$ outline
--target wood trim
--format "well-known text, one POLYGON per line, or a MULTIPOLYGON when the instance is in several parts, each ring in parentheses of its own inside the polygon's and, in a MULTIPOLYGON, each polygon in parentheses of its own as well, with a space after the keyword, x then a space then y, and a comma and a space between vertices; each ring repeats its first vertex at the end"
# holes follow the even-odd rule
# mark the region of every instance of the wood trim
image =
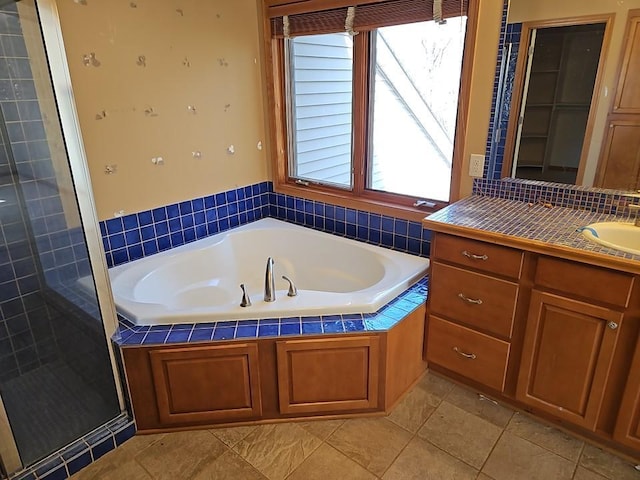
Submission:
POLYGON ((531 40, 531 31, 535 29, 559 27, 597 23, 605 23, 605 29, 589 112, 582 148, 579 166, 576 180, 576 184, 582 184, 589 154, 589 148, 595 124, 598 104, 604 75, 604 68, 610 44, 615 13, 608 14, 571 17, 522 23, 521 39, 526 39, 526 42, 521 40, 518 56, 513 90, 512 101, 508 123, 502 172, 502 177, 510 177, 513 164, 518 121, 522 105, 522 99, 527 62, 528 52, 531 40))
POLYGON ((352 171, 353 195, 360 196, 366 189, 366 165, 368 157, 368 140, 369 127, 367 119, 369 118, 369 81, 370 75, 369 60, 372 52, 371 43, 371 34, 362 33, 354 37, 354 62, 353 66, 354 88, 352 143, 352 171))
POLYGON ((469 123, 469 109, 474 67, 474 61, 476 57, 476 39, 478 28, 480 0, 470 0, 469 4, 464 52, 463 54, 460 89, 458 104, 458 111, 453 152, 449 202, 455 202, 461 198, 462 173, 464 160, 466 140, 469 123))

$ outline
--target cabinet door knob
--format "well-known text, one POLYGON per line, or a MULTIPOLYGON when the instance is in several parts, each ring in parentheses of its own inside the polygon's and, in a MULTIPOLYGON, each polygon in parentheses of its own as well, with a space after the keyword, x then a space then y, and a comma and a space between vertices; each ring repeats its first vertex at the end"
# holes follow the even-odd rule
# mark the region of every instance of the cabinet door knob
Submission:
POLYGON ((465 358, 470 359, 472 360, 477 358, 475 354, 471 353, 466 353, 454 346, 453 349, 457 354, 465 358))
POLYGON ((607 327, 613 330, 616 330, 618 327, 618 323, 611 321, 607 324, 607 327))
POLYGON ((462 252, 462 255, 470 259, 475 260, 481 260, 485 261, 489 258, 488 256, 484 254, 482 255, 472 254, 465 250, 465 251, 462 252))
POLYGON ((470 303, 471 304, 480 305, 484 302, 480 299, 473 299, 469 298, 465 295, 463 293, 459 293, 458 296, 461 299, 466 302, 470 303))

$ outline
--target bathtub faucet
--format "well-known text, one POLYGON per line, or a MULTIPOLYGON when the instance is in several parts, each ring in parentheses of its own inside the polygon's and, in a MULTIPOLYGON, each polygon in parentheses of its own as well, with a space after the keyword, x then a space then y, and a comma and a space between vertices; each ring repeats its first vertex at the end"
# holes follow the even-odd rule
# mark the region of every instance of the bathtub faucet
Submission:
POLYGON ((272 302, 276 300, 275 279, 273 273, 273 269, 274 261, 272 257, 268 257, 266 268, 265 278, 264 301, 267 302, 272 302))

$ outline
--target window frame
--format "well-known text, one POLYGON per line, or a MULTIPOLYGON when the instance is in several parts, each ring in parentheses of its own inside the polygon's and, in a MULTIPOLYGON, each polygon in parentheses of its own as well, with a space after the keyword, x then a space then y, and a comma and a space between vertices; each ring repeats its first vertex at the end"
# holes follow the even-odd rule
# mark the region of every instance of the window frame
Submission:
POLYGON ((370 61, 371 46, 369 33, 362 32, 354 37, 353 89, 354 93, 352 139, 353 185, 351 190, 313 183, 300 182, 289 176, 289 152, 287 98, 287 64, 285 39, 271 37, 271 23, 266 6, 263 6, 263 33, 266 86, 269 148, 274 187, 275 192, 303 198, 410 220, 419 221, 429 214, 438 210, 459 199, 464 147, 469 115, 469 102, 478 18, 479 0, 469 0, 461 76, 451 173, 449 202, 366 189, 369 121, 370 113, 369 99, 370 61), (417 207, 413 204, 419 200, 427 200, 436 204, 432 207, 417 207))

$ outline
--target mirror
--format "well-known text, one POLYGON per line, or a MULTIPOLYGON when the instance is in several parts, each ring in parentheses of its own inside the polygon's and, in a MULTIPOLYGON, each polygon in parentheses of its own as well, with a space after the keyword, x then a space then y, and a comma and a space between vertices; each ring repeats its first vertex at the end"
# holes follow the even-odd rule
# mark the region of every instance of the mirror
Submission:
MULTIPOLYGON (((509 0, 506 28, 502 44, 502 60, 498 65, 496 81, 497 100, 492 116, 487 155, 487 176, 493 179, 508 177, 527 178, 627 190, 640 188, 640 129, 640 72, 625 84, 631 104, 625 112, 623 85, 624 70, 620 73, 620 63, 625 49, 627 22, 630 10, 640 9, 640 0, 601 0, 597 2, 544 0, 509 0), (539 58, 556 58, 556 65, 532 65, 525 43, 544 29, 546 37, 534 48, 541 48, 539 58), (554 28, 565 28, 574 38, 568 41, 569 48, 558 48, 558 35, 546 35, 554 28), (592 95, 584 95, 585 86, 580 84, 581 71, 587 72, 590 64, 594 73, 592 95), (556 168, 558 175, 546 178, 538 176, 542 168, 520 168, 543 162, 556 168), (602 58, 598 55, 576 61, 576 55, 596 49, 600 35, 602 58), (575 99, 568 101, 553 93, 552 87, 563 91, 565 98, 582 90, 580 103, 575 99), (553 72, 562 63, 574 69, 568 73, 553 72), (569 137, 577 124, 583 132, 576 140, 569 137), (587 38, 584 31, 591 24, 601 24, 587 38), (637 114, 638 123, 629 123, 629 113, 637 114), (567 104, 554 107, 553 98, 559 98, 567 104), (562 75, 572 77, 564 82, 558 80, 562 75), (627 116, 618 121, 615 116, 623 113, 627 116), (554 119, 553 112, 565 108, 554 119), (585 48, 585 41, 593 44, 585 48)), ((629 72, 639 69, 640 62, 637 51, 631 57, 629 72)))

